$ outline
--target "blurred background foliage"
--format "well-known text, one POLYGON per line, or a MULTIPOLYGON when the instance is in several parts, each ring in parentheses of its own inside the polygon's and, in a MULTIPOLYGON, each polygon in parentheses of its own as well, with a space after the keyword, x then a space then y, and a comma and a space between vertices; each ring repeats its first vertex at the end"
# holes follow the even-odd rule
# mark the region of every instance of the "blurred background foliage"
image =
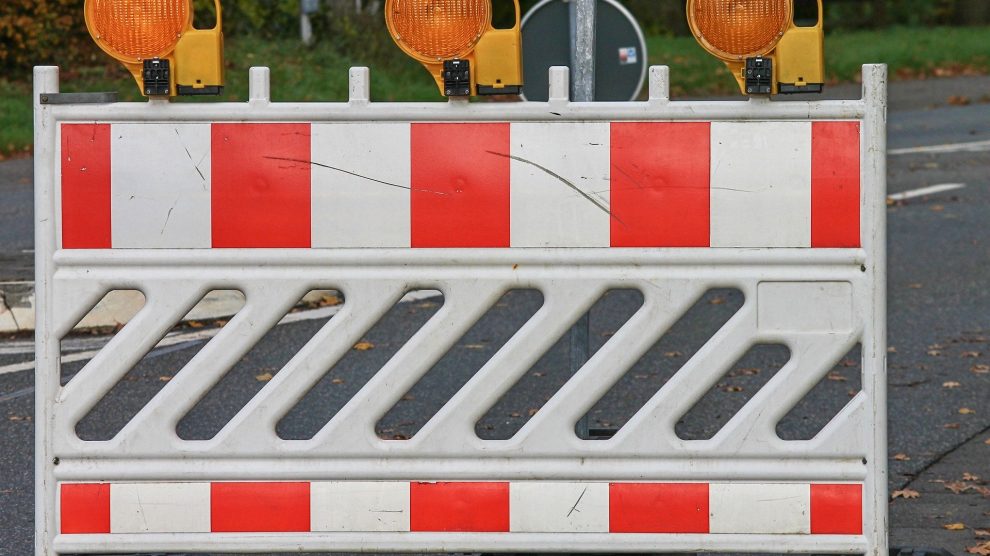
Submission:
MULTIPOLYGON (((74 64, 104 63, 87 34, 83 23, 82 0, 0 0, 0 70, 20 73, 34 65, 57 63, 64 68, 74 64)), ((826 28, 831 31, 880 28, 892 26, 927 26, 990 23, 990 0, 825 0, 826 28)), ((382 23, 382 0, 321 0, 322 10, 312 18, 316 36, 337 51, 379 64, 388 64, 397 54, 382 23)), ((224 30, 227 37, 244 36, 272 39, 299 36, 299 0, 227 0, 224 4, 224 30)), ((682 36, 688 33, 684 13, 684 0, 624 0, 625 4, 639 20, 649 36, 682 36)), ((212 26, 213 0, 196 0, 198 27, 212 26)), ((512 0, 494 0, 497 18, 504 21, 512 12, 512 0)), ((523 12, 538 0, 523 0, 523 12)))

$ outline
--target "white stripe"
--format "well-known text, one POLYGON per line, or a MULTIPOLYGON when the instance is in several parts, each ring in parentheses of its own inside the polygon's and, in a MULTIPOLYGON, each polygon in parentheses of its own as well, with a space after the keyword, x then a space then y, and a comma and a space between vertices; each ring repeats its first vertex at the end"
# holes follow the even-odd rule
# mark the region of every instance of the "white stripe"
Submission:
POLYGON ((411 195, 410 123, 387 123, 379 124, 361 123, 357 124, 313 124, 312 129, 312 240, 314 248, 397 248, 410 247, 411 195))
POLYGON ((711 247, 811 247, 811 122, 713 122, 711 129, 711 247))
POLYGON ((710 533, 718 534, 810 534, 810 484, 752 484, 742 483, 724 484, 712 483, 710 487, 710 533))
POLYGON ((142 484, 110 484, 110 532, 116 534, 139 533, 207 533, 211 531, 211 483, 146 483, 142 484))
POLYGON ((211 248, 211 124, 114 124, 111 129, 111 192, 112 244, 114 248, 211 248))
POLYGON ((888 154, 894 156, 898 155, 919 154, 946 154, 968 152, 981 152, 990 151, 990 141, 980 141, 974 142, 947 144, 928 146, 894 149, 889 150, 888 154))
POLYGON ((313 482, 311 486, 311 527, 313 532, 408 532, 410 528, 410 487, 408 482, 313 482))
POLYGON ((892 201, 901 201, 960 189, 965 188, 967 184, 957 183, 950 183, 931 186, 910 191, 892 194, 887 197, 892 201))
POLYGON ((514 123, 511 128, 511 241, 512 247, 606 247, 610 245, 609 189, 610 167, 610 123, 514 123))
POLYGON ((524 533, 607 533, 609 529, 609 483, 582 483, 512 482, 510 486, 510 531, 524 533))

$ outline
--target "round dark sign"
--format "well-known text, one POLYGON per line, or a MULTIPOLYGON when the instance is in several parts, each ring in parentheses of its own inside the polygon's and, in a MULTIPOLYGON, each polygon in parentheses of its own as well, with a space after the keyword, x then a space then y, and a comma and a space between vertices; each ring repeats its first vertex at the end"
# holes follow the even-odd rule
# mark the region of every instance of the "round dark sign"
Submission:
MULTIPOLYGON (((595 55, 595 101, 629 101, 638 97, 645 81, 648 63, 645 38, 635 18, 617 0, 598 0, 595 55)), ((548 101, 549 67, 571 65, 571 8, 568 0, 542 0, 529 11, 522 20, 523 56, 525 83, 522 94, 528 101, 548 101)))

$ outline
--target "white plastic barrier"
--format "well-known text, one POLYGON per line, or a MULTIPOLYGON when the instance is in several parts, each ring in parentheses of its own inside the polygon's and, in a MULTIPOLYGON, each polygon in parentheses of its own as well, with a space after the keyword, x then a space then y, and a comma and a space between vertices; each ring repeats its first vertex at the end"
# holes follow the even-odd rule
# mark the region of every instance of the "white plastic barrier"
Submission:
POLYGON ((250 102, 239 104, 53 104, 41 101, 58 93, 57 68, 36 68, 37 346, 37 554, 174 551, 695 552, 887 553, 885 391, 885 66, 865 66, 862 101, 670 102, 666 68, 652 68, 649 101, 624 103, 570 103, 566 69, 553 68, 549 103, 447 104, 370 103, 368 70, 352 69, 349 103, 271 104, 267 69, 252 69, 250 102), (74 426, 207 291, 232 288, 245 292, 246 306, 112 440, 81 441, 74 426), (410 441, 386 441, 375 435, 374 424, 508 289, 542 291, 545 305, 410 441), (737 287, 747 298, 741 308, 610 441, 581 440, 574 425, 705 291, 717 287, 737 287), (481 440, 474 424, 603 293, 612 288, 639 289, 645 304, 523 428, 509 440, 481 440), (346 304, 213 439, 182 441, 175 425, 306 291, 328 287, 344 292, 346 304), (442 309, 311 440, 282 440, 274 426, 405 292, 436 288, 446 296, 442 309), (791 360, 709 441, 678 439, 673 426, 753 344, 784 343, 791 360), (60 385, 59 341, 107 290, 139 289, 148 300, 141 312, 65 386, 60 385), (863 388, 814 439, 784 442, 775 425, 856 343, 862 344, 863 388))

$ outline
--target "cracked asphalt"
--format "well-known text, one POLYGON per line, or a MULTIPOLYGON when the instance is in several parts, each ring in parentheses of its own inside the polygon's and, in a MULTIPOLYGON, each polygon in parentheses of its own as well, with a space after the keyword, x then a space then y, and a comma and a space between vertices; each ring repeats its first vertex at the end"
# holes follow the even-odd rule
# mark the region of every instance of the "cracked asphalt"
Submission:
MULTIPOLYGON (((966 188, 892 204, 888 209, 889 267, 889 488, 906 494, 891 502, 891 545, 942 547, 959 556, 981 541, 976 530, 990 530, 990 458, 990 233, 990 151, 947 154, 902 154, 889 158, 889 188, 892 194, 944 183, 965 183, 966 188)), ((377 425, 380 436, 403 439, 414 434, 540 306, 541 296, 535 291, 513 291, 506 295, 377 425)), ((990 91, 990 76, 892 83, 889 147, 895 149, 990 140, 990 104, 977 103, 990 91), (974 105, 949 104, 952 96, 973 98, 974 105)), ((0 523, 0 555, 19 556, 31 553, 33 526, 33 374, 27 371, 0 374, 0 523)), ((440 297, 399 304, 364 337, 371 349, 350 351, 277 427, 284 438, 309 438, 442 306, 440 297)), ((620 427, 743 302, 737 291, 723 290, 708 292, 590 413, 592 429, 620 427)), ((178 424, 182 438, 210 438, 327 320, 302 321, 275 328, 178 424)), ((145 359, 77 427, 81 437, 91 439, 110 438, 204 345, 200 342, 174 346, 145 359)), ((787 361, 787 350, 779 346, 761 346, 749 352, 677 426, 683 438, 709 438, 787 361)), ((31 161, 0 163, 0 281, 31 279, 31 161)), ((481 438, 509 437, 567 380, 567 338, 562 338, 476 426, 481 438)), ((821 428, 859 388, 858 353, 854 350, 838 361, 832 373, 781 424, 778 431, 783 438, 807 438, 821 428)), ((634 313, 642 299, 636 291, 612 291, 591 310, 591 350, 597 350, 634 313)), ((29 337, 0 339, 0 367, 31 360, 29 337)), ((828 95, 849 98, 859 93, 855 87, 835 87, 828 95)), ((65 365, 66 377, 79 369, 83 363, 65 365)), ((79 340, 89 346, 100 338, 79 340)))

